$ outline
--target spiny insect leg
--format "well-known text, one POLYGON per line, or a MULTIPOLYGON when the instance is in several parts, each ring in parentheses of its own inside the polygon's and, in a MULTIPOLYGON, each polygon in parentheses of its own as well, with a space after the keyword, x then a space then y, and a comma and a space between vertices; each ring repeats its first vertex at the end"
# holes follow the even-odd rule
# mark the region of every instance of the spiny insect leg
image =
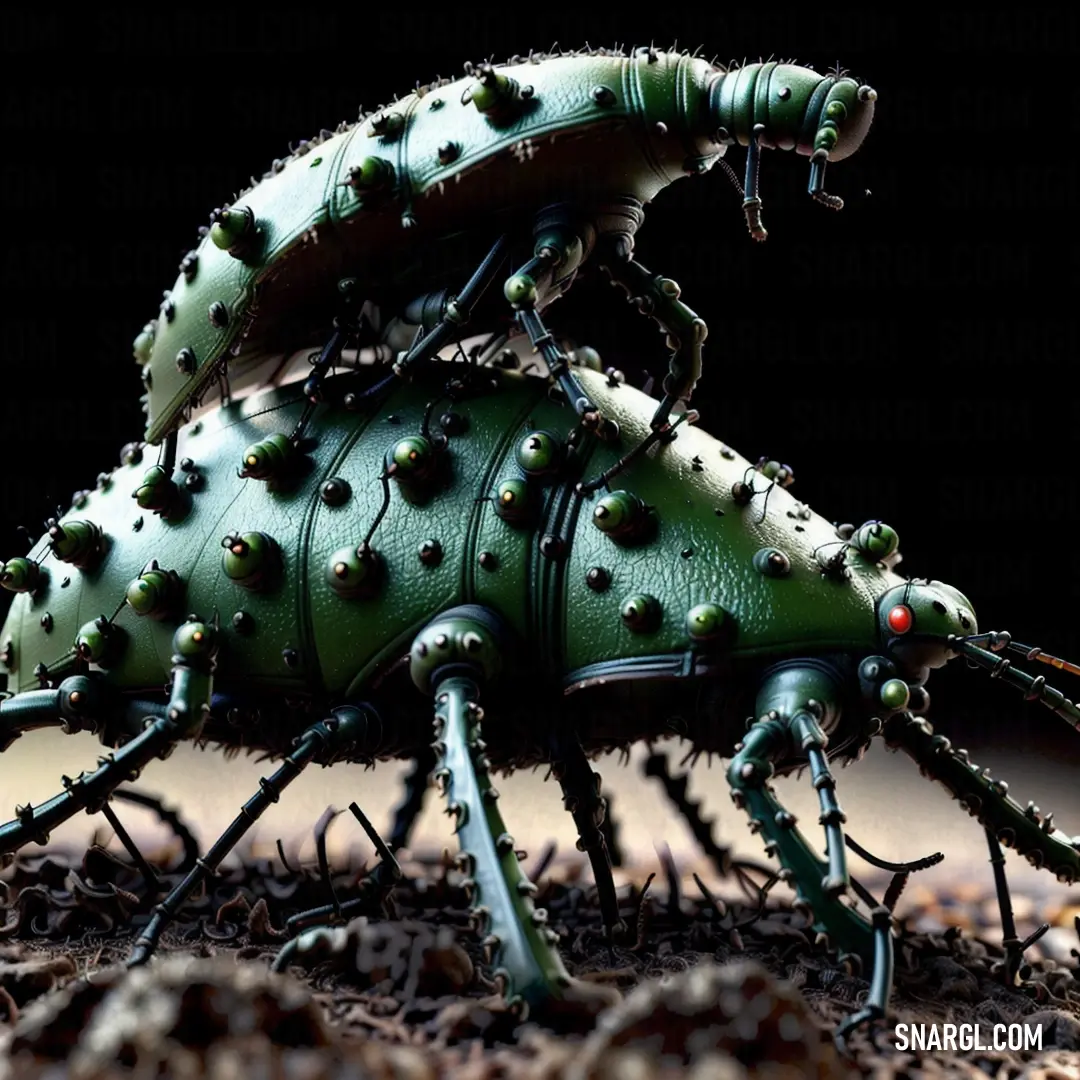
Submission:
POLYGON ((397 851, 407 846, 414 826, 422 811, 431 775, 435 767, 435 753, 430 747, 426 747, 413 760, 412 767, 404 779, 405 796, 395 809, 388 845, 390 851, 397 851))
POLYGON ((502 664, 501 642, 506 632, 493 613, 473 605, 444 612, 417 636, 411 649, 410 670, 415 685, 435 698, 434 745, 438 763, 434 778, 448 800, 447 812, 454 817, 460 848, 459 862, 466 876, 471 905, 506 1000, 523 1011, 561 1001, 604 1003, 618 997, 607 988, 575 983, 567 972, 557 949, 558 935, 547 923, 547 912, 535 907, 532 898, 538 890, 522 870, 513 838, 507 832, 498 807, 498 793, 491 782, 486 746, 481 736, 484 714, 479 704, 480 684, 495 676, 502 664))
POLYGON ((557 730, 551 739, 552 772, 562 788, 565 808, 571 813, 579 835, 576 847, 588 855, 591 864, 606 932, 610 941, 626 932, 626 924, 619 917, 618 901, 612 871, 612 859, 602 827, 606 812, 606 802, 601 796, 601 776, 592 770, 578 737, 574 731, 557 730))
POLYGON ((145 729, 115 752, 100 760, 99 769, 74 779, 64 778, 65 791, 36 808, 29 806, 17 808, 17 818, 0 827, 0 854, 12 853, 31 841, 46 844, 49 832, 85 808, 92 813, 102 808, 116 787, 133 779, 154 757, 167 757, 181 739, 195 737, 209 713, 217 645, 217 627, 190 618, 177 631, 173 639, 172 693, 165 716, 147 717, 145 729))
POLYGON ((157 946, 164 929, 187 898, 207 879, 212 876, 222 861, 271 804, 279 801, 282 792, 317 755, 324 751, 330 759, 346 754, 366 733, 366 715, 361 709, 339 709, 333 716, 310 727, 299 738, 293 750, 270 778, 261 778, 259 790, 244 805, 236 818, 204 856, 200 858, 184 878, 154 910, 152 918, 135 943, 127 962, 128 967, 138 966, 149 960, 157 946))
POLYGON ((508 237, 504 235, 498 239, 458 295, 447 299, 440 321, 429 331, 421 337, 393 368, 396 375, 404 375, 415 363, 431 358, 458 336, 471 317, 473 308, 494 280, 508 253, 508 237))
POLYGON ((472 882, 474 909, 487 922, 485 943, 505 980, 505 995, 509 1003, 519 999, 528 1006, 561 996, 571 982, 557 950, 558 935, 547 926, 546 912, 533 906, 535 888, 521 869, 513 839, 506 829, 497 806, 497 792, 491 784, 481 731, 482 712, 478 704, 479 688, 474 680, 463 676, 449 676, 436 685, 436 721, 440 752, 438 775, 444 779, 449 813, 454 817, 465 870, 472 882))
POLYGON ((176 811, 166 807, 158 797, 140 791, 127 789, 119 789, 113 793, 112 799, 133 803, 149 809, 154 812, 160 821, 171 830, 184 849, 179 863, 170 871, 174 873, 186 873, 195 863, 200 854, 200 850, 198 841, 188 826, 180 817, 176 811))
POLYGON ((728 776, 735 804, 748 810, 754 829, 766 835, 770 852, 777 854, 784 868, 780 876, 794 886, 797 896, 796 907, 807 909, 816 929, 838 948, 841 959, 856 960, 861 968, 871 968, 871 989, 865 1006, 838 1026, 835 1036, 842 1049, 845 1035, 863 1023, 880 1019, 885 1015, 892 986, 893 954, 890 910, 879 904, 871 911, 872 925, 839 898, 849 882, 842 862, 835 859, 836 848, 843 850, 844 840, 836 821, 839 810, 832 795, 831 784, 817 778, 827 775, 812 765, 820 728, 817 717, 807 704, 794 710, 790 718, 771 711, 752 725, 729 767, 728 776), (828 792, 829 798, 822 797, 822 820, 829 834, 829 862, 820 861, 796 827, 795 817, 781 805, 766 782, 773 773, 775 762, 787 756, 791 741, 811 750, 811 764, 820 793, 828 792))
POLYGON ((792 722, 784 718, 766 717, 754 723, 727 770, 734 803, 748 812, 755 832, 761 832, 766 838, 769 852, 776 855, 787 872, 780 875, 793 886, 798 896, 798 905, 814 922, 815 930, 828 936, 841 955, 850 954, 868 963, 874 959, 870 928, 860 914, 841 902, 830 863, 820 860, 796 826, 796 818, 779 803, 773 790, 766 782, 773 774, 774 762, 788 753, 792 722))
POLYGON ((570 370, 570 361, 557 344, 532 304, 523 301, 518 304, 517 320, 529 337, 531 343, 541 354, 550 372, 556 380, 579 417, 584 428, 593 431, 606 440, 617 438, 618 428, 614 421, 604 419, 599 410, 570 370))
POLYGON ((707 325, 696 313, 680 300, 680 289, 676 282, 661 275, 654 275, 632 257, 632 250, 626 242, 607 244, 601 255, 601 264, 609 273, 613 281, 627 292, 629 299, 642 314, 652 317, 667 335, 667 344, 673 351, 669 361, 669 371, 662 384, 664 396, 651 421, 653 431, 664 430, 669 424, 671 411, 679 401, 689 401, 702 369, 702 347, 708 333, 707 325))
POLYGON ((732 871, 731 849, 718 844, 713 835, 712 822, 704 818, 700 811, 700 803, 689 799, 687 792, 689 782, 686 775, 673 776, 668 768, 666 756, 658 752, 650 755, 644 763, 644 775, 659 779, 669 800, 685 819, 695 840, 720 876, 727 877, 732 871))
MULTIPOLYGON (((888 746, 904 750, 918 765, 922 775, 941 783, 984 828, 995 843, 1014 849, 1036 867, 1047 867, 1061 881, 1070 884, 1080 879, 1080 837, 1070 837, 1053 827, 1053 813, 1044 815, 1030 802, 1025 809, 1008 796, 1008 783, 991 779, 988 769, 981 769, 970 761, 965 750, 954 750, 947 737, 936 735, 930 722, 909 713, 901 713, 887 719, 882 734, 888 746)), ((1003 869, 995 862, 995 880, 1001 875, 998 893, 1002 914, 1007 962, 1003 973, 1008 980, 1013 953, 1021 954, 1044 932, 1042 927, 1026 941, 1013 944, 1007 939, 1015 937, 1015 928, 1010 932, 1005 916, 1007 906, 1011 912, 1003 869)))
MULTIPOLYGON (((992 829, 986 827, 985 831, 995 882, 995 886, 1002 925, 1002 944, 1006 955, 1000 973, 1006 986, 1016 987, 1018 977, 1023 980, 1030 977, 1031 968, 1024 963, 1023 956, 1025 949, 1043 934, 1039 933, 1024 943, 1017 937, 1015 922, 1005 869, 1005 858, 1001 845, 992 829)), ((1043 932, 1049 929, 1049 924, 1044 924, 1043 932)))

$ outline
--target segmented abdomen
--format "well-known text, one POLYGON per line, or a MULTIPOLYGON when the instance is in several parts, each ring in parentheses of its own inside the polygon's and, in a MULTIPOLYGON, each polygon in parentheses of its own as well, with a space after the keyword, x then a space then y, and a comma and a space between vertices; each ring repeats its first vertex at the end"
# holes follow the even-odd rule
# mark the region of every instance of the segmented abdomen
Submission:
MULTIPOLYGON (((457 603, 482 603, 502 613, 524 646, 534 671, 567 677, 618 658, 683 657, 716 645, 690 617, 699 604, 714 605, 729 631, 722 650, 738 657, 782 657, 831 650, 871 651, 877 641, 876 599, 902 579, 851 549, 846 579, 826 576, 817 552, 842 547, 833 527, 710 436, 689 426, 626 469, 611 485, 651 508, 656 530, 639 538, 604 531, 594 515, 605 490, 586 497, 575 490, 579 472, 561 471, 558 444, 551 472, 517 453, 524 440, 548 431, 559 445, 568 428, 566 406, 547 399, 545 381, 509 372, 490 372, 500 386, 452 404, 444 395, 449 365, 438 364, 376 406, 351 410, 340 400, 340 383, 315 415, 296 462, 307 467, 290 474, 286 439, 304 408, 295 385, 247 398, 179 432, 176 507, 163 517, 140 507, 131 494, 142 486, 152 458, 122 466, 60 521, 88 521, 102 531, 103 547, 97 562, 82 568, 49 555, 47 536, 30 553, 43 564, 40 589, 16 596, 0 641, 10 644, 11 689, 35 689, 39 663, 53 680, 73 671, 78 632, 98 616, 114 616, 112 653, 102 661, 112 681, 126 688, 156 690, 168 679, 172 630, 187 613, 220 618, 224 634, 216 686, 249 694, 274 688, 319 694, 366 693, 365 681, 406 653, 415 633, 434 616, 457 603), (424 478, 424 416, 431 445, 438 443, 444 414, 449 442, 430 485, 408 481, 409 469, 424 478), (377 558, 370 589, 353 555, 367 538, 377 558), (655 620, 627 617, 626 601, 643 596, 655 601, 655 620), (145 598, 127 591, 154 559, 154 591, 145 598), (506 491, 518 492, 533 511, 521 518, 500 502, 506 491), (756 494, 745 502, 732 489, 747 477, 756 494), (177 574, 184 591, 172 596, 162 576, 177 574), (149 609, 139 615, 126 595, 149 609)), ((603 470, 646 435, 654 401, 626 385, 611 387, 600 373, 578 369, 584 387, 623 430, 623 442, 587 450, 579 468, 586 476, 603 470)))
POLYGON ((461 98, 473 81, 470 77, 405 97, 373 117, 310 145, 233 202, 252 212, 251 232, 240 237, 231 254, 206 238, 188 257, 162 309, 136 341, 136 358, 145 365, 148 413, 147 438, 155 444, 179 421, 188 403, 206 389, 218 363, 240 346, 273 352, 280 344, 275 335, 295 336, 328 324, 336 280, 347 273, 385 289, 422 271, 434 241, 476 225, 493 231, 501 214, 528 216, 552 202, 569 202, 592 209, 624 196, 646 201, 687 169, 706 166, 724 151, 710 140, 716 126, 708 120, 708 86, 718 71, 702 59, 654 51, 633 56, 573 55, 496 68, 530 91, 507 116, 486 114, 461 98), (368 160, 362 191, 350 184, 350 173, 368 160))

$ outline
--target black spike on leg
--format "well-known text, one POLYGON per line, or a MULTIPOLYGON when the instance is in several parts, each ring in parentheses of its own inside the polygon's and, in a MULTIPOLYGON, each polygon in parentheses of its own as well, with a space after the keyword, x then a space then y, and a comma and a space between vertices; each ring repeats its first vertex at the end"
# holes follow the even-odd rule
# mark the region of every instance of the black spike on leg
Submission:
POLYGON ((394 811, 393 823, 387 845, 392 853, 408 846, 410 836, 417 820, 422 812, 431 775, 435 767, 435 753, 430 747, 425 747, 413 760, 412 766, 404 780, 404 797, 394 811))
POLYGON ((601 777, 592 770, 576 733, 559 729, 551 738, 552 770, 563 791, 565 808, 571 813, 578 833, 577 848, 589 856, 608 941, 620 937, 627 931, 626 923, 620 918, 618 902, 612 871, 612 864, 605 837, 601 827, 605 817, 606 806, 601 794, 601 777))

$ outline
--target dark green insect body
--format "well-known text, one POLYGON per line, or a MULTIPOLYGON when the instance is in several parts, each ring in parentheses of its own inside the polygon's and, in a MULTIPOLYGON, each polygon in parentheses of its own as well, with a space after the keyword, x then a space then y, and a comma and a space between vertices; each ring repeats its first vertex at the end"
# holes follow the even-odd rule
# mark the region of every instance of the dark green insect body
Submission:
MULTIPOLYGON (((188 254, 158 316, 146 325, 133 346, 146 383, 147 439, 157 445, 223 377, 261 380, 260 359, 331 330, 335 282, 348 274, 361 298, 379 310, 379 343, 408 360, 411 331, 442 319, 443 330, 489 332, 524 307, 539 311, 570 285, 586 259, 627 261, 645 204, 678 178, 710 170, 733 144, 750 148, 744 206, 753 236, 764 240, 757 189, 758 153, 762 147, 793 150, 812 159, 810 192, 831 207, 841 203, 821 190, 825 165, 854 153, 870 126, 876 93, 853 79, 771 61, 729 71, 691 55, 645 48, 626 55, 605 51, 531 57, 419 90, 356 123, 306 142, 224 209, 216 211, 200 245, 188 254), (465 277, 501 231, 520 272, 508 279, 505 301, 476 311, 446 289, 465 277)), ((699 372, 704 326, 679 300, 674 282, 631 274, 615 277, 643 301, 677 344, 669 400, 689 397, 699 372)))

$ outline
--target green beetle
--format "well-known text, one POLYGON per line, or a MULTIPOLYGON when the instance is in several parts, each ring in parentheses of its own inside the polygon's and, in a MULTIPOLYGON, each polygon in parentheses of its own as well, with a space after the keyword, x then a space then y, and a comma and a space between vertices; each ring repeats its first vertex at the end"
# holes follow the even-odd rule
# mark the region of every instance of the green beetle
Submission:
MULTIPOLYGON (((227 206, 216 210, 155 316, 134 339, 134 356, 143 369, 148 442, 156 444, 175 430, 216 385, 265 384, 277 374, 261 364, 304 330, 327 341, 306 389, 314 402, 326 372, 339 362, 347 341, 374 350, 401 375, 469 331, 491 333, 496 351, 511 328, 527 333, 585 425, 615 434, 576 380, 541 320, 540 311, 570 287, 579 268, 590 258, 604 267, 666 334, 674 354, 651 428, 664 429, 677 402, 689 399, 700 374, 706 326, 683 301, 674 280, 646 271, 633 257, 633 240, 648 202, 678 178, 707 172, 723 160, 731 146, 747 147, 743 208, 752 237, 764 240, 758 179, 761 149, 793 150, 811 160, 809 191, 823 205, 838 209, 843 202, 823 190, 825 167, 856 152, 871 125, 877 92, 849 76, 771 61, 727 69, 693 54, 647 48, 520 56, 503 65, 466 66, 466 77, 421 88, 375 113, 303 143, 227 206), (346 272, 351 275, 351 309, 334 314, 335 283, 346 272), (493 297, 488 288, 501 272, 505 288, 493 297)), ((279 448, 261 446, 249 468, 261 469, 279 448)))
MULTIPOLYGON (((876 734, 904 749, 978 815, 993 843, 1006 842, 1070 881, 1080 878, 1080 854, 1071 840, 1013 800, 924 721, 928 674, 961 654, 1077 724, 1080 712, 1056 691, 1004 661, 1006 650, 1058 664, 999 633, 979 633, 968 598, 941 582, 905 580, 897 571, 898 536, 882 522, 838 528, 793 498, 790 468, 763 459, 754 465, 692 424, 686 412, 650 454, 619 455, 648 436, 656 401, 610 374, 580 369, 583 390, 619 425, 619 439, 608 441, 573 424, 540 377, 456 361, 426 365, 378 399, 365 396, 373 369, 330 376, 302 437, 286 438, 311 405, 292 383, 218 408, 179 430, 169 455, 148 469, 136 452, 0 573, 0 585, 16 593, 0 637, 9 695, 0 702, 0 746, 42 725, 92 731, 116 753, 39 807, 23 807, 0 831, 0 852, 14 853, 82 809, 100 810, 126 778, 186 738, 264 749, 284 759, 221 838, 156 910, 129 962, 145 962, 177 907, 217 866, 271 801, 310 763, 414 759, 416 790, 398 815, 371 888, 380 893, 394 884, 393 850, 405 844, 429 773, 446 793, 491 959, 511 1000, 530 1007, 587 993, 567 972, 503 820, 492 772, 551 763, 594 871, 607 934, 622 934, 593 756, 680 730, 699 750, 732 757, 727 780, 817 929, 845 959, 871 973, 871 998, 843 1027, 883 1015, 891 985, 890 910, 851 882, 830 759, 858 757, 876 734), (808 764, 819 795, 828 856, 820 858, 770 788, 770 778, 808 764), (845 902, 851 888, 870 911, 845 902)), ((318 929, 292 938, 277 965, 312 955, 327 942, 318 929)), ((1022 948, 1007 924, 1008 979, 1022 971, 1022 948)), ((343 906, 371 903, 371 889, 343 906)))

